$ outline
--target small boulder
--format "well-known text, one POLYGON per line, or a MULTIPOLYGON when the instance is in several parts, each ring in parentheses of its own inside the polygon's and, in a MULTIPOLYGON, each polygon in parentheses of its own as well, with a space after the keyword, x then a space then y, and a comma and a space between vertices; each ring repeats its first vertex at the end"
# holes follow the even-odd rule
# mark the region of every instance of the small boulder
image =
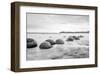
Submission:
POLYGON ((56 42, 56 44, 64 44, 64 41, 61 39, 57 39, 56 42))
POLYGON ((81 35, 77 37, 82 38, 85 36, 81 35))
POLYGON ((65 38, 66 38, 66 36, 62 36, 65 38))
POLYGON ((52 36, 49 36, 49 38, 52 38, 52 36))
POLYGON ((41 49, 48 49, 52 47, 53 46, 49 43, 51 42, 44 41, 46 42, 41 43, 39 47, 41 49))
POLYGON ((37 42, 33 39, 31 38, 27 38, 27 48, 33 48, 37 47, 37 42))
POLYGON ((71 37, 69 37, 69 39, 68 37, 66 41, 71 41, 75 40, 71 37))
POLYGON ((80 40, 79 37, 75 36, 72 37, 76 40, 80 40))
POLYGON ((55 44, 55 41, 51 39, 49 39, 45 41, 49 42, 52 46, 53 45, 55 44))

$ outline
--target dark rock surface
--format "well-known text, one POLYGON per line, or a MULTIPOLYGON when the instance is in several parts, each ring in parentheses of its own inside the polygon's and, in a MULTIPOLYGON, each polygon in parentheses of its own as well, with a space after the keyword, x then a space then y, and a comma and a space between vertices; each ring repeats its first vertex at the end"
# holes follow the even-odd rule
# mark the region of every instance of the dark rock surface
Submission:
POLYGON ((49 43, 51 42, 44 41, 46 42, 41 43, 39 47, 41 49, 48 49, 52 47, 53 46, 49 43))
POLYGON ((31 38, 27 38, 27 48, 33 48, 37 47, 37 42, 33 39, 31 38))

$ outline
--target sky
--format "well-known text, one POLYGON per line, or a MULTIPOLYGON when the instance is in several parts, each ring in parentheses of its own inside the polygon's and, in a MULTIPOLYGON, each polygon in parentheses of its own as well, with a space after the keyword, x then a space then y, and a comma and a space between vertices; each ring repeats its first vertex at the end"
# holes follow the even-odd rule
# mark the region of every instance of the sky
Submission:
POLYGON ((57 32, 57 33, 62 31, 69 32, 84 31, 89 31, 89 16, 87 15, 76 15, 62 14, 41 14, 27 13, 27 32, 51 32, 49 33, 53 32, 57 32))

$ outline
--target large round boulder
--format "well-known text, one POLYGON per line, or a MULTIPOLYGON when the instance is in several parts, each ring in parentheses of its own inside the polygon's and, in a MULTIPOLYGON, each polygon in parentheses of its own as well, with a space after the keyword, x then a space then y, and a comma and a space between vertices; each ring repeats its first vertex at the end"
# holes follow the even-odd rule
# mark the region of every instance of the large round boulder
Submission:
POLYGON ((46 42, 41 43, 39 47, 41 49, 48 49, 52 47, 53 46, 49 43, 51 42, 44 41, 46 42))
POLYGON ((61 39, 57 39, 56 42, 56 44, 64 44, 64 41, 61 39))
POLYGON ((45 41, 49 42, 52 46, 53 45, 55 44, 55 41, 51 39, 49 39, 45 41))
POLYGON ((75 40, 71 37, 69 37, 69 39, 68 37, 66 41, 71 41, 75 40))
POLYGON ((33 48, 37 47, 37 42, 33 39, 31 38, 27 38, 27 48, 33 48))

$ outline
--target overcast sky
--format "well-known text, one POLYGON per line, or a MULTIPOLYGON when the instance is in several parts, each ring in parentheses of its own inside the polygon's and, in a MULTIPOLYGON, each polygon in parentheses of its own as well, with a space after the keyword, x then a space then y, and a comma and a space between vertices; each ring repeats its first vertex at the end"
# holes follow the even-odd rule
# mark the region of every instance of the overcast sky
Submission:
POLYGON ((72 31, 70 32, 81 31, 88 31, 89 29, 89 16, 87 15, 82 16, 84 15, 69 15, 65 14, 67 15, 62 15, 48 14, 29 14, 28 12, 27 17, 27 32, 58 32, 65 31, 69 32, 72 31))

